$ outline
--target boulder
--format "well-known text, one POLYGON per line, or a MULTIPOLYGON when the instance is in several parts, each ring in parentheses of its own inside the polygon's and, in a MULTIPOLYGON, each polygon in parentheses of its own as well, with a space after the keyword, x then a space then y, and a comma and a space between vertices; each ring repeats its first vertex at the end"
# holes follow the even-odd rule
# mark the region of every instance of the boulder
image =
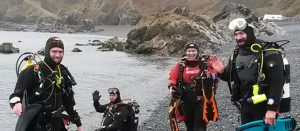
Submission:
POLYGON ((173 11, 156 14, 142 18, 137 25, 136 29, 131 30, 127 35, 127 39, 125 45, 125 52, 144 54, 149 54, 153 53, 165 56, 176 55, 183 52, 183 48, 188 41, 194 41, 199 44, 200 50, 204 53, 208 53, 216 51, 220 49, 220 45, 226 43, 226 38, 225 40, 221 33, 216 32, 217 25, 215 24, 205 16, 198 15, 189 13, 187 9, 183 8, 174 8, 173 11))
POLYGON ((81 52, 83 51, 78 48, 75 48, 71 51, 74 52, 81 52))
POLYGON ((87 44, 76 43, 75 46, 98 46, 102 47, 105 43, 100 41, 101 40, 89 40, 87 44))
POLYGON ((151 45, 150 47, 149 41, 147 41, 145 42, 141 44, 140 43, 136 50, 136 53, 139 54, 146 54, 151 53, 152 49, 153 49, 151 45))
POLYGON ((101 47, 100 49, 100 47, 96 50, 99 51, 113 51, 115 49, 111 48, 103 48, 101 47))
POLYGON ((13 53, 19 53, 19 48, 17 48, 13 47, 13 44, 8 42, 4 42, 6 43, 2 43, 0 46, 0 53, 10 54, 13 53))
POLYGON ((91 43, 88 44, 91 46, 103 46, 104 43, 99 40, 92 40, 91 43))
POLYGON ((84 44, 76 43, 75 46, 87 46, 84 44))
POLYGON ((117 51, 124 51, 124 42, 117 42, 115 45, 116 52, 117 51))
POLYGON ((105 48, 114 50, 115 49, 117 51, 124 51, 124 44, 125 44, 124 42, 119 40, 118 37, 114 37, 110 39, 109 39, 105 42, 104 43, 102 48, 105 49, 105 48))

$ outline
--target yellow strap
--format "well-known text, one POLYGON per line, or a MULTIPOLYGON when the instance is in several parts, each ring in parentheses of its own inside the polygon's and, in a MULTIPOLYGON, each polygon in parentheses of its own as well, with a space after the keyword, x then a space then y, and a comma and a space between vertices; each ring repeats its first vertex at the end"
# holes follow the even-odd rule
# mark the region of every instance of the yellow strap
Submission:
POLYGON ((58 68, 58 75, 56 75, 56 84, 59 89, 60 87, 60 85, 62 81, 62 77, 61 72, 59 65, 57 66, 58 68))
POLYGON ((262 73, 262 71, 264 60, 264 53, 262 53, 261 56, 260 71, 258 72, 262 73))

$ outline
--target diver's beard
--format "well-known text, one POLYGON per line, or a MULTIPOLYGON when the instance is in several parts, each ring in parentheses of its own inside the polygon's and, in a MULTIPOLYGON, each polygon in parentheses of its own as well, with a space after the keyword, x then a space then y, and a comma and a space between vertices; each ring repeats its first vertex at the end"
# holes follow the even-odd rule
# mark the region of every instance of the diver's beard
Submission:
POLYGON ((241 40, 236 40, 236 41, 239 46, 243 46, 245 44, 246 40, 244 39, 239 39, 241 40))
POLYGON ((62 59, 58 60, 60 61, 52 60, 55 64, 59 65, 61 63, 62 59))
POLYGON ((52 63, 56 65, 58 65, 62 62, 63 58, 64 57, 60 58, 51 58, 52 63))

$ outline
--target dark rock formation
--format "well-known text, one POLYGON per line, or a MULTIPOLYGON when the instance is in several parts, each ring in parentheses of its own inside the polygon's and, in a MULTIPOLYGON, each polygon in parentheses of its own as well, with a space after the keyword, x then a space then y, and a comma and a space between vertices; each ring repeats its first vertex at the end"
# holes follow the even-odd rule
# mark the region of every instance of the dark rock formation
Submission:
POLYGON ((104 44, 96 49, 99 51, 114 51, 112 50, 120 51, 124 51, 124 44, 125 44, 124 42, 119 40, 118 37, 114 37, 110 39, 109 39, 103 43, 104 44))
POLYGON ((104 48, 102 47, 100 48, 101 47, 97 48, 97 51, 113 51, 115 49, 111 48, 104 48))
POLYGON ((81 52, 83 51, 78 48, 75 48, 71 51, 74 52, 81 52))
POLYGON ((188 41, 194 41, 199 44, 201 52, 208 53, 218 50, 220 45, 225 43, 225 39, 223 38, 221 34, 216 31, 216 25, 211 21, 204 16, 200 16, 195 14, 190 14, 187 9, 183 8, 175 8, 170 12, 166 12, 159 14, 157 14, 142 18, 137 25, 136 29, 130 31, 127 36, 127 40, 125 44, 125 51, 129 52, 133 52, 141 54, 155 53, 166 56, 174 54, 182 53, 182 49, 188 41))
POLYGON ((109 39, 105 42, 104 43, 102 48, 98 48, 98 50, 101 49, 106 49, 104 50, 110 49, 108 50, 113 50, 115 49, 117 51, 124 51, 124 44, 125 44, 124 42, 119 40, 118 37, 114 37, 110 39, 109 39))
POLYGON ((84 44, 76 43, 75 46, 101 46, 101 47, 106 43, 99 41, 101 40, 89 40, 87 44, 84 44))
POLYGON ((76 43, 75 46, 86 46, 86 44, 84 44, 76 43))
MULTIPOLYGON (((250 9, 243 5, 241 4, 231 3, 229 4, 224 6, 224 7, 218 14, 213 17, 213 21, 217 23, 223 20, 223 21, 228 19, 231 20, 235 18, 240 18, 238 17, 246 18, 248 22, 256 21, 256 22, 258 21, 258 17, 256 17, 250 9)), ((228 24, 231 21, 226 21, 227 26, 228 24)), ((223 23, 225 23, 224 21, 223 23)))
POLYGON ((0 53, 10 54, 11 53, 19 53, 19 48, 17 48, 13 47, 13 44, 12 43, 4 42, 6 43, 2 43, 0 46, 0 53))
MULTIPOLYGON (((181 14, 187 15, 189 10, 196 13, 210 15, 214 14, 219 11, 222 7, 230 2, 243 3, 254 10, 258 15, 262 15, 266 13, 270 14, 281 14, 288 17, 299 15, 299 8, 300 2, 296 0, 280 0, 276 1, 262 0, 253 0, 249 1, 233 0, 222 1, 218 0, 167 0, 155 0, 151 1, 147 0, 0 0, 0 20, 3 20, 13 22, 22 22, 34 24, 41 20, 46 23, 52 23, 53 21, 60 20, 64 21, 68 25, 84 25, 82 20, 86 19, 92 22, 92 25, 100 25, 104 24, 115 25, 135 25, 141 17, 167 10, 172 9, 175 7, 187 7, 181 14)), ((240 10, 247 14, 247 10, 242 10, 242 7, 240 10)), ((182 10, 175 10, 174 14, 179 12, 182 10)), ((220 15, 221 18, 224 15, 220 15)))

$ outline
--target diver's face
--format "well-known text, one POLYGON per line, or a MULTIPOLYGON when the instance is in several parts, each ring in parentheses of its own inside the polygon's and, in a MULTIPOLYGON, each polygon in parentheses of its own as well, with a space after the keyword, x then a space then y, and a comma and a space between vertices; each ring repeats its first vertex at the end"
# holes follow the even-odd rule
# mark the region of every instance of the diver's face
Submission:
POLYGON ((186 56, 188 61, 191 61, 196 60, 198 52, 197 49, 193 48, 188 48, 186 51, 186 56))
POLYGON ((64 50, 60 48, 56 47, 52 48, 50 50, 50 56, 53 61, 58 64, 62 61, 64 54, 64 50))
POLYGON ((234 37, 238 45, 244 45, 247 38, 247 34, 243 31, 235 31, 234 33, 234 37))
POLYGON ((113 104, 116 100, 117 96, 117 95, 118 94, 109 94, 110 100, 113 104))

